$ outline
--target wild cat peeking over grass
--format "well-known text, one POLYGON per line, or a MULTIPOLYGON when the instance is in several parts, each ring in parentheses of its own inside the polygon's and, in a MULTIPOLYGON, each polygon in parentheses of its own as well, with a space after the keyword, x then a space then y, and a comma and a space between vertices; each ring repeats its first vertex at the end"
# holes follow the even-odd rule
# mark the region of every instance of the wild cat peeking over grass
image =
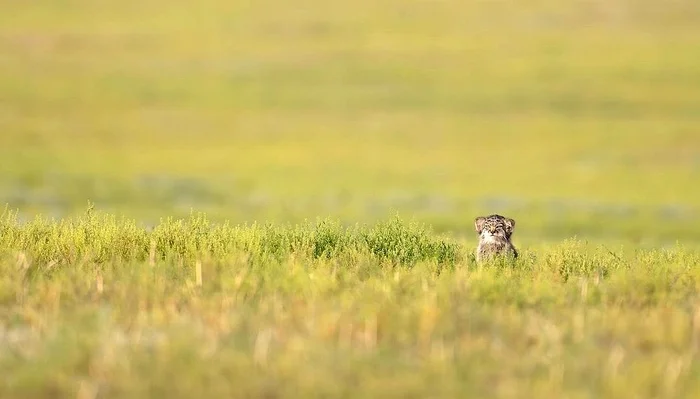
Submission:
POLYGON ((514 259, 518 257, 518 253, 510 240, 514 229, 515 224, 515 220, 496 214, 484 217, 482 216, 476 218, 474 222, 476 231, 480 237, 479 243, 476 250, 476 258, 478 262, 497 256, 508 256, 514 259))

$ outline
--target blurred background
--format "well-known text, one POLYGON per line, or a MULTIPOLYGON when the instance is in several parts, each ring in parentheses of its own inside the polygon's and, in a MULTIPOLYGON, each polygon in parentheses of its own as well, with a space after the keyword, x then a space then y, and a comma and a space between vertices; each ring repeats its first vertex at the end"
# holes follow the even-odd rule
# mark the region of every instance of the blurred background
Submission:
POLYGON ((77 0, 24 2, 0 0, 0 199, 0 203, 30 219, 37 215, 59 218, 82 213, 90 200, 97 208, 153 225, 164 217, 186 217, 192 210, 204 212, 214 221, 291 223, 330 217, 349 224, 374 222, 396 214, 428 223, 438 231, 473 239, 473 218, 480 214, 500 213, 517 219, 516 238, 523 245, 576 237, 594 242, 617 242, 641 246, 692 244, 700 239, 700 1, 611 0, 471 1, 458 0, 252 1, 77 0))

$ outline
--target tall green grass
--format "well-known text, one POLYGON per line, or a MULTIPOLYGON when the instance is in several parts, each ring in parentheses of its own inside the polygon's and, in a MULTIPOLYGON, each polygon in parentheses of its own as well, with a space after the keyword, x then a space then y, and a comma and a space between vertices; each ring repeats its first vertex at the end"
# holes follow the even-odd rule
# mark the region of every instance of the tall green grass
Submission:
POLYGON ((271 224, 236 226, 225 224, 212 225, 203 214, 193 214, 187 219, 168 219, 148 230, 136 226, 136 222, 102 214, 95 215, 91 206, 84 215, 75 219, 48 221, 39 217, 31 222, 19 223, 15 212, 5 212, 0 223, 0 238, 5 248, 15 248, 38 265, 48 262, 69 267, 77 262, 137 261, 175 259, 189 262, 204 258, 224 258, 232 254, 244 253, 261 261, 284 259, 292 254, 312 259, 348 256, 367 256, 383 261, 404 265, 411 265, 421 261, 433 260, 441 264, 453 265, 461 256, 459 247, 454 243, 440 240, 429 234, 425 227, 414 222, 406 225, 397 217, 371 228, 356 226, 344 229, 337 221, 326 220, 283 228, 271 224))
POLYGON ((474 263, 472 242, 457 242, 395 217, 370 226, 343 227, 331 221, 285 226, 239 226, 211 223, 202 215, 164 221, 148 230, 128 220, 90 210, 74 220, 20 222, 9 212, 0 221, 0 307, 2 311, 0 342, 1 397, 189 397, 196 395, 239 397, 413 396, 566 397, 693 397, 700 392, 697 347, 700 337, 700 252, 680 246, 665 250, 616 251, 574 240, 536 250, 526 249, 516 262, 474 263))

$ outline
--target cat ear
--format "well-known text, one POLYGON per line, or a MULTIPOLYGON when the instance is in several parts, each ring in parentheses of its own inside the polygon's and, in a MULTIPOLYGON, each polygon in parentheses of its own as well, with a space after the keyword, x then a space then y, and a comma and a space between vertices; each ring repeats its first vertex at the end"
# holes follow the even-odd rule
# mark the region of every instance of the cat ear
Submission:
POLYGON ((507 227, 509 232, 512 233, 514 229, 515 225, 515 220, 510 218, 506 218, 505 221, 505 223, 507 227))
POLYGON ((477 233, 481 233, 481 231, 482 231, 487 218, 479 216, 474 221, 474 223, 475 229, 477 233))

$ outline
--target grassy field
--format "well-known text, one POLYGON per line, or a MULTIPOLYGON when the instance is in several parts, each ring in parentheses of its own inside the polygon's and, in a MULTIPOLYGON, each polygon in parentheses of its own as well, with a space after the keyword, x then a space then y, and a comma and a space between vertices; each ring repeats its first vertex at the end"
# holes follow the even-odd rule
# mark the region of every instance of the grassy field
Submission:
POLYGON ((0 224, 0 397, 191 397, 197 394, 232 397, 306 397, 323 396, 637 398, 700 396, 697 346, 700 342, 700 226, 700 3, 691 0, 531 1, 386 0, 332 1, 81 1, 0 2, 0 208, 7 205, 0 224), (496 212, 516 219, 515 243, 524 255, 514 264, 475 265, 473 217, 496 212))
POLYGON ((392 219, 373 226, 344 227, 329 221, 286 227, 213 225, 202 216, 166 221, 147 232, 134 223, 90 211, 82 217, 57 223, 39 220, 19 226, 14 215, 6 214, 0 225, 0 297, 3 315, 0 397, 443 397, 695 397, 700 391, 700 371, 697 360, 700 340, 700 307, 698 303, 700 251, 684 248, 613 253, 607 249, 569 240, 538 251, 526 250, 514 265, 503 261, 478 266, 468 250, 418 224, 392 219))

